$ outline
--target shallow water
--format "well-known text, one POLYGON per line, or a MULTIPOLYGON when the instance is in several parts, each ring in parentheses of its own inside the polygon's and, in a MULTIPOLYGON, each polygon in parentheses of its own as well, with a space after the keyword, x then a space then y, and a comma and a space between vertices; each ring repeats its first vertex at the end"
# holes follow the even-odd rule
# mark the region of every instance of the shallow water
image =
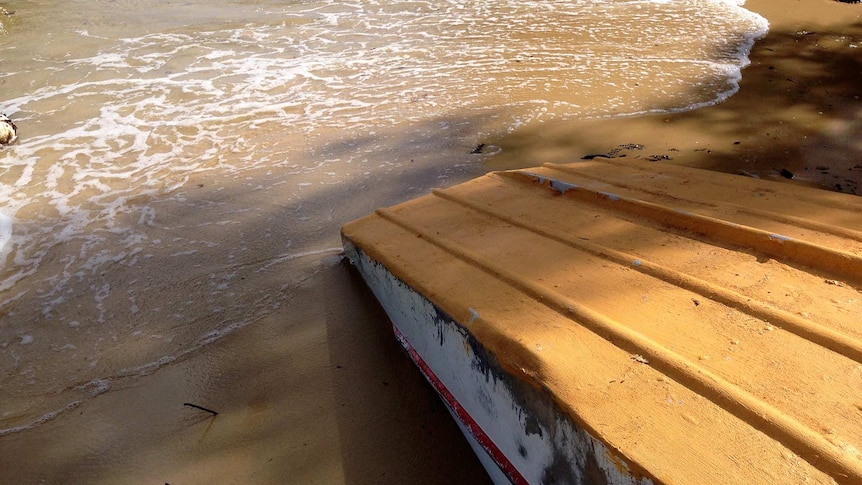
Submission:
POLYGON ((471 153, 487 137, 527 125, 563 119, 614 116, 689 109, 721 101, 733 93, 753 38, 766 32, 765 21, 728 0, 444 1, 331 2, 171 1, 0 1, 8 13, 0 15, 0 107, 20 128, 19 144, 0 149, 0 380, 0 435, 22 431, 54 418, 93 397, 158 370, 263 317, 291 311, 292 288, 338 257, 340 224, 373 210, 478 175, 495 146, 471 153))

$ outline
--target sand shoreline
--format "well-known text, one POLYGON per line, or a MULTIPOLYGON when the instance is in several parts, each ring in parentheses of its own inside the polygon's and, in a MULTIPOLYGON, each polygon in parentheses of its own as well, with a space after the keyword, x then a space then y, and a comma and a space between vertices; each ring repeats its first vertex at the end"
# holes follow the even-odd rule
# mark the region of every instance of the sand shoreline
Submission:
MULTIPOLYGON (((0 438, 0 483, 399 483, 484 482, 483 471, 442 405, 398 347, 379 307, 354 271, 345 263, 323 264, 314 276, 299 286, 288 312, 262 319, 212 345, 127 386, 120 386, 35 429, 0 438), (220 412, 216 418, 182 404, 192 402, 220 412), (241 365, 224 355, 247 355, 241 365)), ((607 153, 626 144, 636 144, 617 153, 632 157, 655 157, 658 163, 681 164, 862 194, 862 91, 862 6, 829 0, 749 0, 745 7, 766 17, 771 25, 768 36, 755 42, 737 94, 721 104, 689 112, 632 118, 550 123, 485 142, 503 147, 503 152, 486 160, 489 171, 576 160, 586 155, 607 153), (793 180, 782 176, 781 169, 794 174, 793 180)))
POLYGON ((743 70, 739 91, 725 102, 691 111, 624 118, 563 122, 521 131, 489 143, 502 145, 502 153, 488 162, 492 169, 519 168, 549 162, 572 162, 584 156, 607 153, 623 145, 642 145, 644 150, 624 150, 620 155, 794 183, 862 196, 862 148, 857 141, 862 137, 862 102, 859 82, 862 69, 862 7, 828 0, 797 1, 793 7, 766 0, 751 0, 745 6, 770 20, 770 33, 756 42, 749 56, 751 64, 743 70))

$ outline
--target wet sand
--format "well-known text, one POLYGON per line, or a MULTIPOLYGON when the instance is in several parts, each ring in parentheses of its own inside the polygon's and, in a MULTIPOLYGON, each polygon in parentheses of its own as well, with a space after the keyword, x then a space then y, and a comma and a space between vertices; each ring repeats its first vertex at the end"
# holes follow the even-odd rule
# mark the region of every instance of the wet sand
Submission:
MULTIPOLYGON (((26 432, 0 438, 0 483, 484 483, 488 479, 441 403, 396 344, 384 315, 355 272, 344 262, 329 260, 291 296, 287 309, 256 322, 207 347, 126 386, 120 385, 53 421, 26 432), (215 410, 217 417, 185 405, 186 401, 215 410)), ((862 6, 826 0, 749 0, 747 7, 770 19, 770 34, 754 46, 737 95, 722 104, 692 112, 635 118, 549 123, 486 142, 504 149, 486 161, 488 170, 533 166, 547 161, 570 162, 587 155, 607 154, 625 144, 637 144, 612 155, 658 159, 657 163, 674 163, 859 193, 862 178, 862 6), (782 169, 794 175, 792 180, 781 176, 782 169)))
POLYGON ((541 126, 537 129, 523 130, 504 139, 490 141, 503 147, 502 153, 490 161, 491 169, 505 169, 532 166, 547 162, 570 162, 592 155, 625 156, 783 181, 862 195, 862 69, 862 7, 826 0, 798 0, 789 5, 765 0, 750 0, 745 6, 770 20, 769 34, 755 44, 750 55, 751 65, 744 69, 739 92, 724 103, 689 112, 632 118, 578 121, 541 126), (620 149, 622 145, 637 145, 637 149, 620 149))

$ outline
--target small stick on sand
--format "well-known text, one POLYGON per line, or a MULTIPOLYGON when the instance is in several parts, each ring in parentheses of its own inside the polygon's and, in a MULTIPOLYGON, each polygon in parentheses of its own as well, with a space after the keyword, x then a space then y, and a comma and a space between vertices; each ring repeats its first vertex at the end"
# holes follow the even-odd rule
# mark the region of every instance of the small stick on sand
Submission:
POLYGON ((212 410, 195 404, 189 403, 183 403, 184 406, 187 406, 191 407, 207 412, 211 413, 214 416, 218 415, 218 412, 212 410))

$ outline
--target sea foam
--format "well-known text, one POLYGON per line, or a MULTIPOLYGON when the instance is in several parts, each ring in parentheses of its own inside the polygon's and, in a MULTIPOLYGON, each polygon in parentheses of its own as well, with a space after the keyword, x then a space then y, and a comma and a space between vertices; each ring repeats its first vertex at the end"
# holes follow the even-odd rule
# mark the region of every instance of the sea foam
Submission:
MULTIPOLYGON (((270 295, 242 282, 242 267, 260 279, 277 270, 279 285, 303 280, 307 275, 290 272, 308 259, 331 257, 341 221, 379 204, 427 192, 429 183, 442 183, 468 174, 475 143, 490 135, 534 127, 546 121, 688 110, 722 101, 735 92, 753 40, 767 32, 766 21, 729 0, 410 1, 312 2, 259 2, 256 11, 163 29, 145 29, 147 9, 171 7, 142 6, 140 23, 117 37, 95 23, 68 40, 75 48, 57 54, 57 42, 35 53, 14 48, 15 34, 3 38, 3 111, 14 116, 22 135, 18 144, 0 150, 0 310, 19 312, 8 323, 5 352, 23 369, 39 361, 45 380, 43 393, 67 389, 56 381, 103 383, 146 375, 282 307, 281 289, 270 295), (143 351, 104 369, 96 358, 78 372, 67 372, 76 353, 100 355, 124 344, 143 351), (64 352, 44 361, 38 350, 53 345, 64 352), (26 346, 15 345, 23 334, 34 339, 26 346), (198 314, 189 311, 185 301, 196 301, 198 314), (146 346, 136 345, 134 338, 148 338, 146 346)), ((35 426, 88 399, 74 384, 68 402, 30 417, 35 426)), ((81 14, 97 18, 128 14, 101 5, 81 14)), ((29 389, 34 385, 19 375, 8 385, 29 389)))

